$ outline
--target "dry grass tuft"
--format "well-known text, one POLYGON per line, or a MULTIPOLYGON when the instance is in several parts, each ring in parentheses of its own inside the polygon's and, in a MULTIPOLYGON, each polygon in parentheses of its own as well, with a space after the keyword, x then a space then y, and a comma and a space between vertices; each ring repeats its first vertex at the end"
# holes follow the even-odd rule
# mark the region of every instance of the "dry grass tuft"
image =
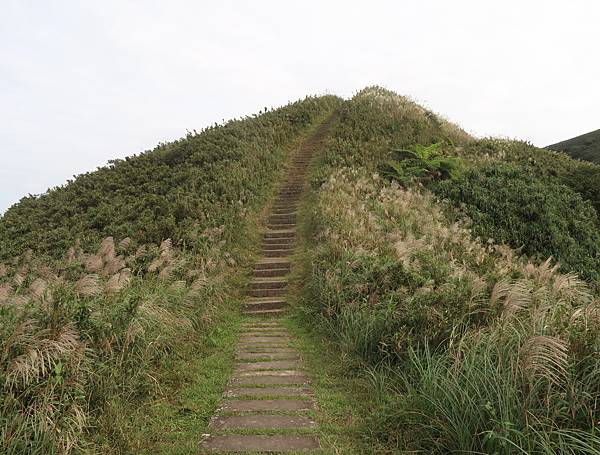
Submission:
POLYGON ((542 377, 556 385, 563 384, 567 374, 568 364, 568 348, 567 343, 559 338, 551 336, 538 335, 530 338, 523 344, 519 352, 519 357, 522 369, 525 375, 531 380, 537 377, 542 377))
POLYGON ((98 255, 92 255, 85 260, 84 265, 87 272, 94 273, 98 273, 102 271, 104 264, 102 257, 98 255))
POLYGON ((131 269, 125 268, 120 271, 112 276, 108 281, 106 285, 106 291, 108 294, 112 294, 121 290, 127 287, 131 280, 131 269))
POLYGON ((6 380, 9 387, 23 387, 38 381, 50 374, 59 362, 73 360, 77 361, 83 353, 83 346, 74 327, 70 325, 63 326, 58 332, 54 333, 48 329, 36 331, 35 323, 27 321, 16 330, 18 339, 13 339, 14 345, 19 343, 26 348, 26 352, 12 359, 7 370, 6 380))
POLYGON ((17 272, 13 277, 13 281, 17 287, 19 287, 24 283, 25 279, 25 274, 24 276, 21 272, 17 272))
POLYGON ((125 259, 121 256, 112 257, 108 258, 105 265, 103 269, 103 274, 107 276, 111 276, 118 272, 122 269, 125 268, 126 264, 125 259))
POLYGON ((123 251, 127 251, 131 245, 132 241, 132 239, 128 237, 126 237, 119 242, 118 246, 119 250, 123 251))
POLYGON ((32 297, 37 300, 40 300, 48 290, 48 286, 47 282, 40 278, 36 278, 29 286, 29 292, 32 297))
POLYGON ((100 284, 100 277, 96 274, 87 274, 78 280, 75 284, 74 289, 78 296, 89 297, 100 295, 102 291, 102 288, 100 284))
POLYGON ((7 301, 10 296, 12 291, 12 286, 11 288, 10 284, 6 283, 7 284, 0 285, 0 303, 3 303, 7 301))
POLYGON ((98 253, 98 255, 106 259, 114 257, 115 253, 115 246, 113 237, 106 237, 101 243, 98 253))

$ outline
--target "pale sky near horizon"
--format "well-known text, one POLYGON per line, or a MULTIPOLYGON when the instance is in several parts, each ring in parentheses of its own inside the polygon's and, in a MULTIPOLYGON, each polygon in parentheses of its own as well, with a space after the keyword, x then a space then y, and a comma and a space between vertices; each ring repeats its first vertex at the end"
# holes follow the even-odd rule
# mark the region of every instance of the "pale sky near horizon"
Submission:
POLYGON ((347 98, 366 85, 377 84, 413 98, 479 136, 490 135, 524 139, 543 146, 600 128, 600 2, 583 0, 559 1, 526 0, 316 1, 150 1, 0 0, 0 213, 27 194, 39 194, 77 174, 94 169, 112 159, 134 154, 224 119, 255 113, 264 106, 275 107, 310 94, 333 93, 347 98))

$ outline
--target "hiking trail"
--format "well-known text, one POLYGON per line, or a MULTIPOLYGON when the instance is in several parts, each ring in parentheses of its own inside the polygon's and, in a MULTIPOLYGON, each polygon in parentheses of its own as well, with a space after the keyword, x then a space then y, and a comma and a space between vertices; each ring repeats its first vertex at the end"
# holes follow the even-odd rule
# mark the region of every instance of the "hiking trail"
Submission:
POLYGON ((305 190, 308 169, 314 155, 322 145, 331 123, 330 119, 322 123, 310 138, 302 143, 292 156, 287 169, 287 175, 273 203, 266 228, 263 234, 262 257, 256 261, 242 307, 245 317, 236 351, 236 360, 234 373, 229 382, 221 403, 209 425, 209 434, 205 434, 200 444, 203 453, 312 451, 321 448, 317 434, 318 422, 311 417, 317 408, 308 378, 304 371, 301 353, 291 346, 292 339, 281 319, 286 314, 288 286, 287 277, 293 265, 291 259, 296 243, 296 229, 298 204, 305 190))

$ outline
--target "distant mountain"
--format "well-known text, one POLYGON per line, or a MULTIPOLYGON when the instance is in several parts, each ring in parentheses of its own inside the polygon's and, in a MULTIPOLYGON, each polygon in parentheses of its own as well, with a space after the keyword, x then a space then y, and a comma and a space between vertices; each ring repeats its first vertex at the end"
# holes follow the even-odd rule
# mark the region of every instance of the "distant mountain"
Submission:
POLYGON ((548 149, 565 152, 574 158, 600 163, 600 130, 597 130, 545 147, 548 149))

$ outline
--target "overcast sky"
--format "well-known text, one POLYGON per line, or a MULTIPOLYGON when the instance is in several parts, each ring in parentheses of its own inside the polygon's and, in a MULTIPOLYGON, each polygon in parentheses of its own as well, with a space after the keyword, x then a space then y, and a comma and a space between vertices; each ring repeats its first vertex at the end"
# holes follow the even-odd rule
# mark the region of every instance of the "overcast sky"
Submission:
POLYGON ((415 99, 475 134, 522 138, 541 146, 600 128, 600 2, 580 0, 548 1, 528 0, 300 1, 103 1, 0 0, 0 213, 28 193, 38 194, 81 172, 95 169, 110 159, 134 154, 220 120, 256 112, 264 106, 277 106, 310 94, 332 93, 348 97, 366 85, 378 84, 415 99))

